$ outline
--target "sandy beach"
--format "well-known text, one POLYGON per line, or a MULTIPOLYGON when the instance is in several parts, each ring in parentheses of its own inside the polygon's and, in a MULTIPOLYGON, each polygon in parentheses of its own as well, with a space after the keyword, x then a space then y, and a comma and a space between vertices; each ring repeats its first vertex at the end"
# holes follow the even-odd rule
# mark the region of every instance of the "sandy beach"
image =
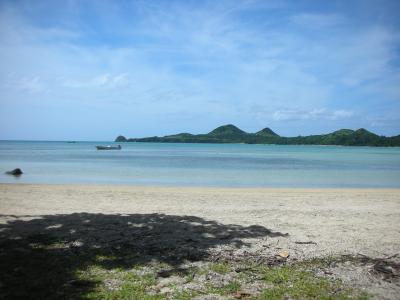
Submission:
MULTIPOLYGON (((188 260, 200 261, 229 254, 233 257, 271 257, 284 250, 289 256, 288 261, 302 261, 314 258, 347 255, 361 255, 374 258, 388 257, 397 254, 400 248, 400 189, 284 189, 188 188, 82 185, 44 185, 0 184, 0 231, 2 239, 30 239, 48 233, 70 243, 68 247, 81 247, 86 246, 98 249, 116 243, 145 250, 144 254, 139 250, 135 250, 142 263, 158 260, 177 266, 188 260)), ((396 299, 400 288, 398 280, 393 283, 370 277, 365 267, 355 266, 336 269, 338 277, 351 285, 375 293, 379 298, 396 299)))
POLYGON ((242 189, 202 188, 171 188, 157 187, 66 185, 15 185, 1 184, 0 189, 0 199, 1 223, 25 216, 38 217, 45 215, 80 213, 125 214, 151 214, 155 213, 184 216, 194 216, 224 224, 234 224, 244 226, 259 225, 288 235, 269 240, 270 243, 279 243, 281 247, 292 249, 292 255, 303 257, 318 256, 339 253, 360 253, 373 256, 383 256, 393 254, 400 249, 400 229, 397 225, 400 221, 400 189, 242 189), (311 240, 313 244, 295 244, 311 240))

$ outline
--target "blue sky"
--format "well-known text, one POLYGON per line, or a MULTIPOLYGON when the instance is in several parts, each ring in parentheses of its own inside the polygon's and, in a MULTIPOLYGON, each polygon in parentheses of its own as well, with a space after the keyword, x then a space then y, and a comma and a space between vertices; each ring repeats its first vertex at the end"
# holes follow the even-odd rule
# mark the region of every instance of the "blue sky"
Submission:
POLYGON ((289 136, 324 133, 343 128, 355 129, 363 127, 382 135, 400 135, 400 1, 178 1, 25 1, 0 1, 0 139, 83 140, 111 140, 120 134, 132 137, 163 135, 185 131, 196 133, 207 132, 220 125, 231 123, 250 133, 268 126, 281 135, 289 136))

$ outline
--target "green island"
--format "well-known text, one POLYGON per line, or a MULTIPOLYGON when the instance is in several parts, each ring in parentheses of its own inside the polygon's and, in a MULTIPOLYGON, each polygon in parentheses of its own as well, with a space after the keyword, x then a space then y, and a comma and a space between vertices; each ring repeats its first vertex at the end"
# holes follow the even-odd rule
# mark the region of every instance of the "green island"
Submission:
POLYGON ((389 147, 400 146, 400 135, 390 137, 380 136, 362 128, 357 130, 345 129, 341 129, 327 134, 303 136, 291 137, 284 137, 277 134, 269 128, 265 128, 255 133, 248 133, 231 124, 217 128, 206 134, 198 134, 182 133, 160 137, 156 136, 140 138, 127 138, 121 135, 114 140, 117 142, 148 142, 171 143, 233 143, 256 144, 298 145, 331 145, 354 146, 366 146, 389 147))

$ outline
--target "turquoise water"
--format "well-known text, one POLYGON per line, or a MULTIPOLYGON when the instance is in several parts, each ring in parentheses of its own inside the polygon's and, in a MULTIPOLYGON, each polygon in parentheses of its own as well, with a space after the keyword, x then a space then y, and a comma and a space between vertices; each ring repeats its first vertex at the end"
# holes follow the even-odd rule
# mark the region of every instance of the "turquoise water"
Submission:
POLYGON ((218 144, 172 144, 150 143, 122 143, 122 150, 110 151, 97 151, 95 145, 110 143, 88 142, 69 143, 63 142, 22 142, 0 141, 0 183, 68 183, 91 184, 112 184, 186 186, 256 187, 400 187, 400 148, 347 147, 325 146, 297 146, 218 144), (18 178, 3 174, 4 172, 19 167, 25 173, 18 178))

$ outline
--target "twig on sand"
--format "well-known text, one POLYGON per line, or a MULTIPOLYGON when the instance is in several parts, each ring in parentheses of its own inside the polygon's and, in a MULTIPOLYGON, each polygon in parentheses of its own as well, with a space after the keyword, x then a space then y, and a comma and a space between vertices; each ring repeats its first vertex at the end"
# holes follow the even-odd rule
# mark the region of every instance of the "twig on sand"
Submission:
POLYGON ((295 241, 295 244, 312 244, 317 245, 317 243, 313 241, 295 241))

